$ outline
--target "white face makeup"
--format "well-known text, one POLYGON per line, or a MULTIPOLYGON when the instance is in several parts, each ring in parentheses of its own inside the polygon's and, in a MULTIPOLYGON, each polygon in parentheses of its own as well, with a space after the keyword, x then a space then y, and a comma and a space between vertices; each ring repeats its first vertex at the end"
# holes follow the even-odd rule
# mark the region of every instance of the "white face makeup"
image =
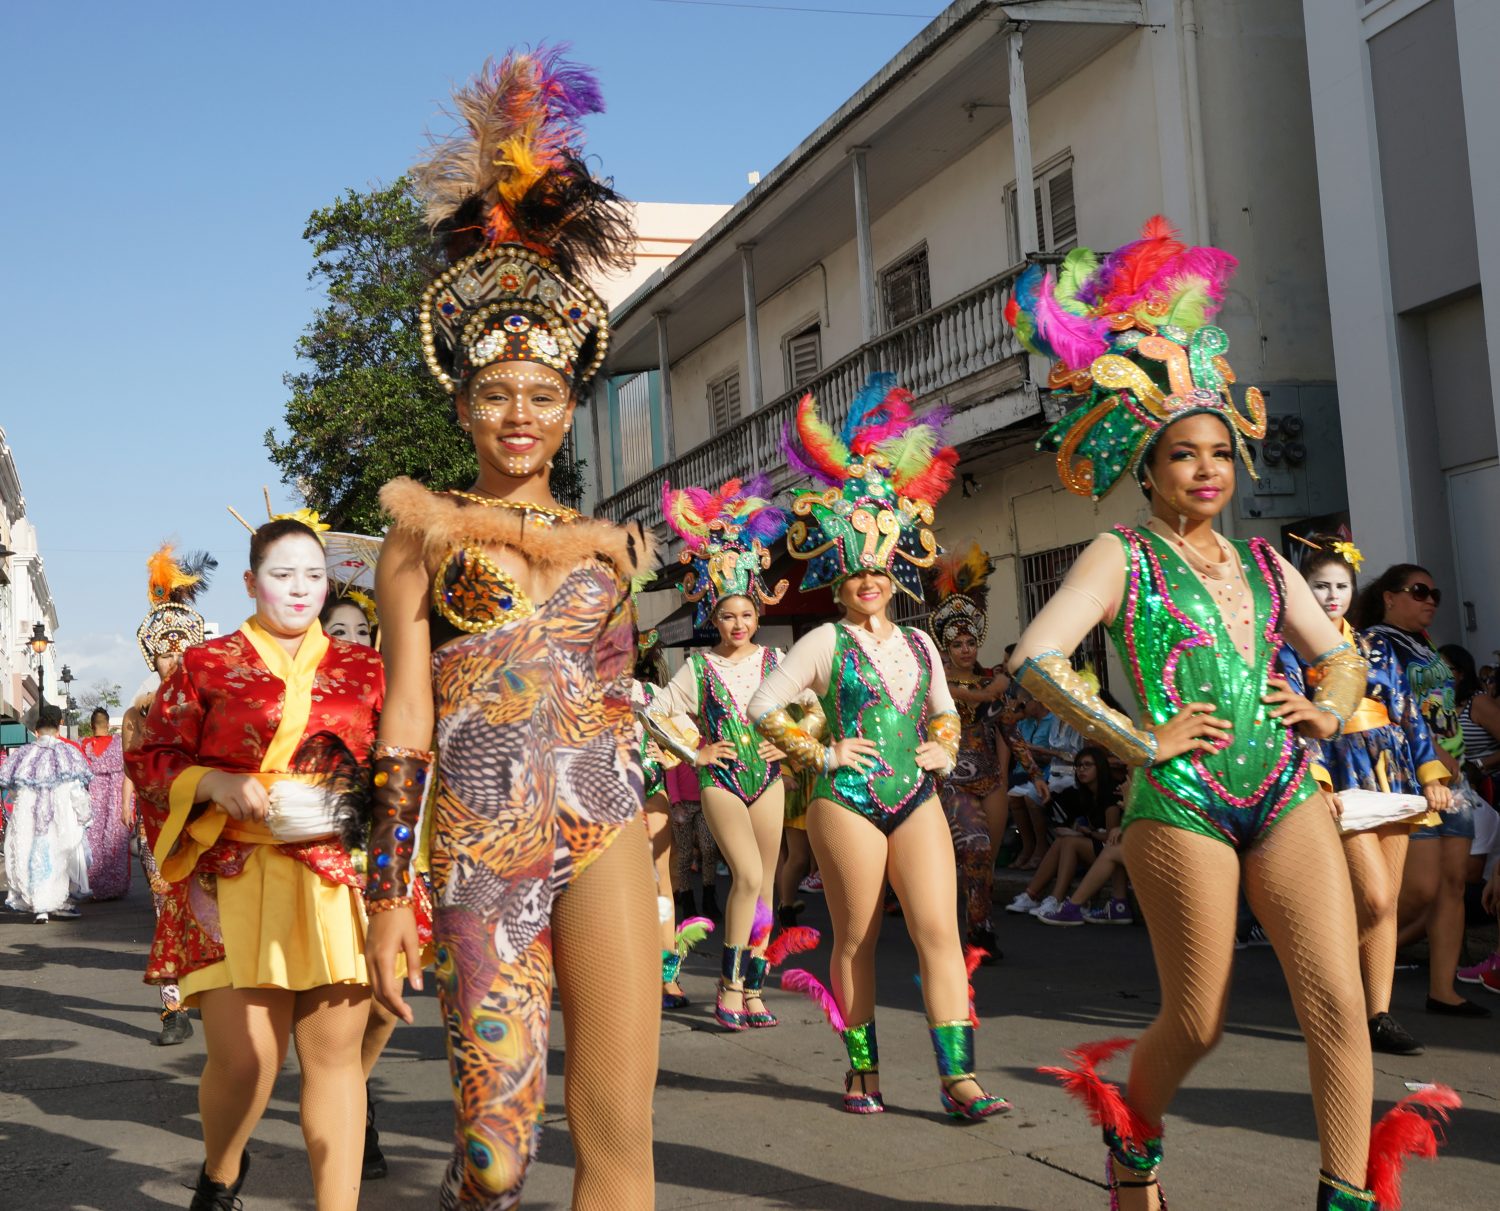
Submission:
POLYGON ((171 652, 173 653, 159 653, 154 658, 155 668, 162 682, 168 680, 181 664, 181 653, 171 652))
POLYGON ((1353 579, 1345 568, 1337 562, 1325 562, 1314 570, 1308 578, 1308 585, 1314 597, 1330 618, 1336 620, 1345 616, 1352 602, 1354 590, 1353 579))
POLYGON ((528 478, 546 469, 572 424, 573 406, 563 376, 551 368, 529 362, 493 363, 477 372, 459 405, 460 423, 473 433, 477 454, 510 478, 528 478))
POLYGON ((324 628, 325 632, 330 636, 363 646, 369 647, 373 645, 370 625, 362 608, 354 602, 345 601, 332 609, 324 628))
POLYGON ((259 570, 245 573, 246 588, 256 603, 256 618, 266 629, 277 635, 292 636, 303 634, 319 616, 327 594, 327 577, 324 550, 317 540, 306 534, 290 534, 273 543, 266 549, 259 570))

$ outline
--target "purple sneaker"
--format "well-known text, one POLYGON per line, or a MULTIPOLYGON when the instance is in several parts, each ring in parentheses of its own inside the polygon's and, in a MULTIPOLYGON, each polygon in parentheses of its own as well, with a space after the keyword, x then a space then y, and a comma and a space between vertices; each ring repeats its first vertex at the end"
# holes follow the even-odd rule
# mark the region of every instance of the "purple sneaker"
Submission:
POLYGON ((1081 908, 1070 900, 1065 900, 1054 909, 1036 914, 1036 919, 1045 925, 1062 926, 1078 926, 1084 924, 1084 916, 1081 908))
POLYGON ((1111 898, 1103 907, 1084 912, 1084 923, 1100 925, 1130 925, 1135 922, 1128 901, 1111 898))
POLYGON ((1496 951, 1476 965, 1457 969, 1456 977, 1459 982, 1478 985, 1483 984, 1485 975, 1490 972, 1500 971, 1500 951, 1496 951))

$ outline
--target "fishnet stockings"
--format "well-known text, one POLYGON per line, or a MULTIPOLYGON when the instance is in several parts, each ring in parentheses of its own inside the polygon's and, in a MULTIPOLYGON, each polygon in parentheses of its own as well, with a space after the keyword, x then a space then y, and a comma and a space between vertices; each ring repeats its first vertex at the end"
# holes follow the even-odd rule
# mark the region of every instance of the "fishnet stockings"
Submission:
POLYGON ((1366 1016, 1371 1018, 1390 1009, 1397 944, 1397 905, 1410 832, 1405 826, 1395 825, 1343 837, 1343 846, 1350 873, 1359 928, 1359 961, 1365 997, 1366 1016))
MULTIPOLYGON (((1283 817, 1243 858, 1244 890, 1280 961, 1308 1049, 1311 1084, 1324 1168, 1347 1181, 1362 1183, 1367 1157, 1373 1074, 1358 969, 1353 898, 1335 827, 1317 797, 1283 817)), ((1227 1006, 1240 870, 1237 853, 1222 842, 1151 820, 1139 820, 1125 832, 1125 855, 1148 923, 1162 994, 1162 1010, 1135 1047, 1126 1097, 1148 1122, 1159 1123, 1183 1078, 1221 1037, 1227 1006)))
POLYGON ((576 1157, 572 1207, 576 1211, 650 1211, 655 1200, 652 1143, 652 1096, 657 1074, 660 1021, 660 966, 655 885, 650 867, 644 823, 632 823, 560 896, 551 913, 554 959, 565 1028, 565 1104, 576 1157))
MULTIPOLYGON (((644 817, 649 837, 654 868, 657 895, 670 898, 676 889, 673 883, 673 831, 670 824, 667 801, 664 796, 656 796, 647 801, 644 817)), ((659 944, 662 951, 671 951, 675 945, 675 923, 671 913, 659 924, 659 944)))
POLYGON ((691 887, 691 864, 694 856, 698 856, 703 887, 708 888, 715 884, 719 853, 707 821, 698 803, 684 803, 673 805, 670 815, 673 838, 673 883, 676 888, 685 889, 691 887))
POLYGON ((200 1113, 203 1121, 206 1171, 212 1180, 229 1185, 238 1177, 241 1155, 265 1109, 290 1039, 295 1036, 301 1072, 301 1124, 312 1170, 318 1211, 354 1211, 358 1203, 365 1103, 364 1076, 359 1048, 367 1020, 369 990, 363 987, 329 986, 298 993, 274 989, 217 989, 204 992, 199 999, 207 1056, 199 1088, 200 1113))
MULTIPOLYGON (((921 806, 888 837, 862 817, 827 800, 814 800, 808 815, 808 831, 824 882, 825 899, 832 922, 831 988, 846 1021, 856 1024, 870 1020, 875 1010, 875 952, 883 916, 883 895, 886 872, 901 902, 906 928, 918 952, 924 1003, 930 1023, 968 1019, 967 976, 953 907, 957 891, 953 852, 947 820, 935 797, 921 806)), ((969 1081, 953 1086, 954 1096, 967 1101, 979 1092, 969 1081)), ((865 1088, 875 1093, 879 1082, 872 1077, 865 1088)))

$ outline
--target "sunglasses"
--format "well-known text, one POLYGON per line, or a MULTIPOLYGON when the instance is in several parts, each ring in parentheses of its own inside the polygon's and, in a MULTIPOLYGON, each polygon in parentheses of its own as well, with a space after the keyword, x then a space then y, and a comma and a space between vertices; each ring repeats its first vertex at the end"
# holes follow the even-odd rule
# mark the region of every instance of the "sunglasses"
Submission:
POLYGON ((1431 601, 1434 606, 1440 605, 1442 596, 1441 590, 1423 583, 1418 583, 1402 588, 1396 591, 1410 594, 1414 601, 1419 602, 1431 601))

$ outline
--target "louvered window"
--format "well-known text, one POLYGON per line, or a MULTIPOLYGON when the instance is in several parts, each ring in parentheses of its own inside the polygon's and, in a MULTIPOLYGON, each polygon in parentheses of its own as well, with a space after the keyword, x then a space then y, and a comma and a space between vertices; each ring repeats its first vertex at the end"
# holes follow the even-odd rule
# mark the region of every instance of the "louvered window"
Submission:
MULTIPOLYGON (((1032 621, 1060 587, 1067 573, 1089 543, 1077 543, 1023 556, 1021 562, 1022 609, 1020 622, 1023 629, 1032 621)), ((1107 639, 1103 626, 1099 624, 1091 630, 1077 649, 1074 658, 1075 665, 1080 666, 1085 662, 1091 664, 1103 688, 1108 690, 1107 639)))
POLYGON ((619 419, 620 441, 619 462, 621 483, 631 483, 647 474, 655 465, 652 435, 652 372, 642 372, 619 385, 616 396, 619 419))
POLYGON ((708 384, 708 398, 715 433, 722 432, 737 423, 741 417, 740 400, 740 377, 737 369, 708 384))
POLYGON ((927 248, 925 243, 880 272, 879 279, 880 290, 886 329, 894 328, 931 310, 931 295, 927 248))
POLYGON ((1070 152, 1051 160, 1036 170, 1033 198, 1040 249, 1022 249, 1016 207, 1016 186, 1014 182, 1006 189, 1006 203, 1009 220, 1013 261, 1018 263, 1031 251, 1064 254, 1078 244, 1078 234, 1072 161, 1070 152))
POLYGON ((822 370, 821 355, 821 328, 815 324, 810 327, 788 338, 786 342, 786 358, 789 389, 796 389, 811 381, 822 370))

